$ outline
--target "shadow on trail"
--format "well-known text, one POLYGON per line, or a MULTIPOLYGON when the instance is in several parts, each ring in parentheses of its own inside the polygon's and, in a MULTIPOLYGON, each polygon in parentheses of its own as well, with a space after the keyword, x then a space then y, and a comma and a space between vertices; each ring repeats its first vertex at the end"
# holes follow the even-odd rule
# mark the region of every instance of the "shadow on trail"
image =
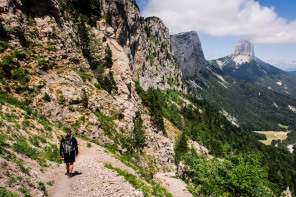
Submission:
POLYGON ((75 176, 83 174, 81 173, 83 172, 74 171, 72 174, 72 176, 75 176))

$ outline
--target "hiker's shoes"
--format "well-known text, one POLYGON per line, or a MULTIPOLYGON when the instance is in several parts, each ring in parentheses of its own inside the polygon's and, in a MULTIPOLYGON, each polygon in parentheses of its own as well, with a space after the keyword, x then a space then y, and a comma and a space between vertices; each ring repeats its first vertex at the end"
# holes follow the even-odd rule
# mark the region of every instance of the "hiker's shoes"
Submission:
POLYGON ((67 172, 64 174, 68 176, 68 175, 71 173, 67 172))
POLYGON ((75 176, 74 174, 70 173, 68 173, 68 178, 71 178, 75 176))

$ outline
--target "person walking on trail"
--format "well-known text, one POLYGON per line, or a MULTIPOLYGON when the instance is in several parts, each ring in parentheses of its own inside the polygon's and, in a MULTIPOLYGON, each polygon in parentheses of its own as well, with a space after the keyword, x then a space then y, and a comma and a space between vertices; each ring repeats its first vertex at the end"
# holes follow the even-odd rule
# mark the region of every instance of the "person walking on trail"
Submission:
POLYGON ((67 172, 64 174, 66 175, 70 178, 74 176, 73 171, 73 170, 75 159, 78 155, 78 146, 76 138, 71 135, 72 132, 71 129, 67 129, 67 135, 61 140, 60 147, 60 151, 61 159, 64 159, 65 164, 66 162, 66 166, 67 172))

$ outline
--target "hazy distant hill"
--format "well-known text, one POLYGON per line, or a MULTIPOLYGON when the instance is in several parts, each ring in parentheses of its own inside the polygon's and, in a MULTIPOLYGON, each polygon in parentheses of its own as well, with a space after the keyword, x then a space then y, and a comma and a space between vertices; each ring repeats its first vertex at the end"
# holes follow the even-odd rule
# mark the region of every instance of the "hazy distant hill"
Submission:
POLYGON ((290 71, 289 73, 296 76, 296 71, 290 71))

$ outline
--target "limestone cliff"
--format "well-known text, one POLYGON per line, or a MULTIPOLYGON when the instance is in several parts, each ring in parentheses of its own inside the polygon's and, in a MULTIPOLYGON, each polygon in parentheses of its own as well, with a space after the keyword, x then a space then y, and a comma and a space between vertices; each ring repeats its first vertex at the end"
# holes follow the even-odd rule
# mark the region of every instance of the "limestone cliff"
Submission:
MULTIPOLYGON (((182 90, 181 71, 175 61, 170 47, 169 32, 160 19, 154 17, 145 19, 140 17, 138 7, 130 0, 117 0, 87 1, 83 2, 68 0, 41 0, 13 0, 8 2, 7 10, 1 10, 1 30, 9 35, 4 43, 0 57, 3 64, 5 57, 9 59, 8 63, 13 67, 8 72, 4 71, 6 81, 1 82, 0 88, 21 100, 26 100, 34 111, 45 116, 52 124, 73 128, 77 134, 86 136, 102 144, 110 144, 121 149, 122 142, 118 141, 118 136, 129 136, 134 127, 134 120, 136 112, 140 111, 146 138, 145 151, 156 163, 158 168, 170 168, 174 166, 168 161, 173 159, 173 144, 152 123, 148 112, 144 108, 141 100, 136 91, 136 81, 145 90, 152 88, 182 90), (106 122, 111 125, 106 127, 106 122)), ((146 161, 140 158, 143 167, 147 166, 146 161)))
POLYGON ((233 56, 243 55, 251 57, 254 57, 254 47, 253 43, 249 42, 251 41, 244 40, 240 40, 237 45, 235 49, 234 48, 233 56))
POLYGON ((175 55, 176 59, 182 70, 184 77, 192 77, 196 75, 197 73, 205 68, 207 64, 207 61, 205 60, 201 45, 201 43, 197 34, 197 32, 193 31, 190 32, 182 33, 174 35, 171 36, 171 45, 175 55))
POLYGON ((134 78, 138 79, 141 86, 146 90, 151 87, 163 89, 171 88, 170 89, 182 90, 181 83, 181 73, 178 65, 174 60, 172 51, 170 47, 170 43, 169 30, 158 17, 149 17, 145 19, 139 16, 139 11, 132 4, 122 0, 123 1, 106 1, 107 6, 114 17, 112 19, 112 34, 117 41, 123 48, 129 59, 129 64, 134 78))

